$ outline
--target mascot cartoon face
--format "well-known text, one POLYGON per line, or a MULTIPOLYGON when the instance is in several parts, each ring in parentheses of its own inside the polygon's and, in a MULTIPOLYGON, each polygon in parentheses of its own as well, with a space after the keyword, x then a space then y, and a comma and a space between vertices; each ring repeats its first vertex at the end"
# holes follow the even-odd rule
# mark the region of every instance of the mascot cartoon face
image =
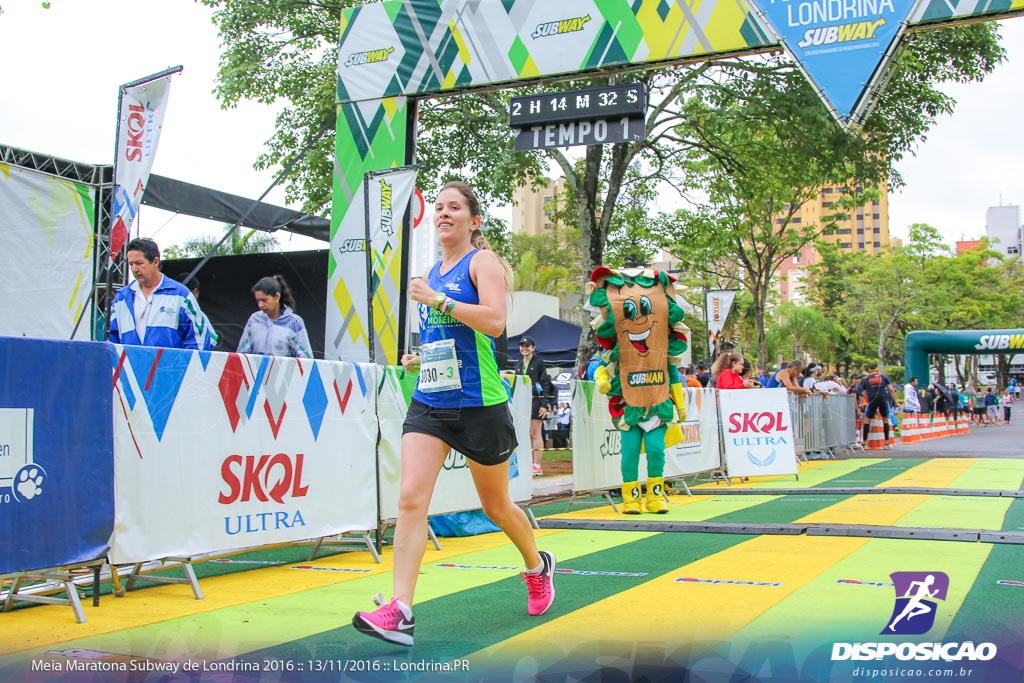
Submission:
POLYGON ((638 358, 646 358, 653 353, 667 354, 667 331, 668 303, 663 291, 659 288, 645 287, 635 283, 629 283, 619 288, 608 287, 608 300, 615 317, 619 322, 616 328, 621 359, 630 347, 638 358))
POLYGON ((618 343, 618 367, 623 397, 629 405, 653 405, 669 399, 669 383, 667 375, 668 351, 668 302, 663 288, 657 285, 651 286, 634 281, 619 287, 610 284, 607 288, 608 302, 616 322, 616 335, 618 343))
POLYGON ((617 270, 599 265, 593 272, 586 288, 588 309, 597 314, 591 324, 598 344, 607 351, 604 364, 613 375, 608 390, 611 396, 620 396, 627 405, 635 407, 653 407, 670 400, 670 383, 669 366, 678 364, 686 346, 684 311, 674 299, 674 278, 662 271, 640 269, 632 270, 617 270))

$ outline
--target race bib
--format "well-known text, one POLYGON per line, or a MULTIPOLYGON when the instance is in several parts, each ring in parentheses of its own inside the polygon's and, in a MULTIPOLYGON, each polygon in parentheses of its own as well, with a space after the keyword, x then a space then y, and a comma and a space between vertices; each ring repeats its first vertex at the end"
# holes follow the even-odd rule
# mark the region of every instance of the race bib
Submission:
POLYGON ((418 389, 424 393, 434 393, 461 389, 461 381, 455 349, 455 341, 451 339, 445 339, 423 345, 420 349, 421 363, 418 389))

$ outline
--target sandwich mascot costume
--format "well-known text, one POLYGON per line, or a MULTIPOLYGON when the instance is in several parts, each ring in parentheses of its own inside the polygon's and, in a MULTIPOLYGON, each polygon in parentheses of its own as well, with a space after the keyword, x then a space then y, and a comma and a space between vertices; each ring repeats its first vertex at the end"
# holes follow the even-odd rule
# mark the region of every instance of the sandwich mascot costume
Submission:
POLYGON ((677 366, 687 346, 683 323, 684 312, 673 297, 675 278, 664 272, 651 270, 615 270, 601 265, 594 270, 586 287, 587 309, 595 314, 591 324, 603 353, 594 377, 598 391, 609 396, 609 411, 615 425, 621 432, 623 514, 642 513, 639 477, 640 452, 646 451, 647 481, 645 504, 647 512, 661 514, 668 512, 664 491, 665 448, 683 440, 679 422, 685 419, 685 398, 677 366))

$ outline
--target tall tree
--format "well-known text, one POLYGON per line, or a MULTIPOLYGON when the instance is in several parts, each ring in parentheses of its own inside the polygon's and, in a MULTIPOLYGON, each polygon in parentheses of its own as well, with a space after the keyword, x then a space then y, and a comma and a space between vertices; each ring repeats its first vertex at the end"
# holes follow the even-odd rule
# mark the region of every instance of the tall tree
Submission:
MULTIPOLYGON (((623 244, 614 251, 618 266, 648 260, 664 242, 656 230, 647 205, 659 182, 677 188, 685 186, 680 170, 681 150, 673 130, 681 119, 676 103, 689 82, 708 69, 707 65, 640 73, 632 80, 643 80, 649 94, 645 141, 587 146, 579 156, 561 149, 516 153, 507 127, 508 91, 493 91, 441 98, 420 104, 417 160, 424 164, 419 183, 428 189, 473 168, 476 188, 489 199, 508 202, 516 186, 529 183, 541 184, 548 164, 559 170, 567 181, 559 218, 579 231, 580 257, 576 262, 564 264, 578 281, 578 291, 593 268, 603 263, 609 233, 622 235, 623 244), (489 163, 478 163, 484 155, 489 163), (620 203, 627 209, 619 213, 620 203)), ((584 328, 577 362, 584 365, 591 355, 593 345, 590 328, 584 328)), ((595 82, 576 80, 529 89, 534 92, 592 86, 595 82)))
MULTIPOLYGON (((257 157, 254 164, 257 169, 281 168, 325 131, 333 132, 335 127, 338 44, 342 9, 365 3, 359 0, 200 0, 213 10, 213 20, 218 26, 222 49, 215 92, 225 108, 231 108, 244 100, 284 104, 264 152, 257 157)), ((301 202, 304 211, 314 215, 327 215, 331 202, 334 150, 334 136, 326 133, 294 166, 284 183, 287 202, 301 202)))
MULTIPOLYGON (((1024 311, 1024 282, 1021 278, 1022 269, 1017 262, 1000 264, 999 253, 989 249, 985 240, 979 249, 954 255, 940 240, 938 232, 929 225, 916 224, 911 227, 907 245, 893 247, 881 254, 841 253, 834 249, 824 249, 825 261, 811 271, 806 292, 810 299, 833 319, 842 322, 846 335, 847 352, 852 359, 858 350, 874 346, 879 363, 884 364, 900 356, 898 347, 906 333, 915 330, 979 329, 1014 326, 1024 311)), ((956 371, 961 383, 972 370, 958 367, 956 371)))
POLYGON ((932 125, 937 114, 952 110, 953 101, 933 87, 938 81, 979 79, 1002 58, 994 27, 979 24, 914 35, 900 52, 895 73, 859 136, 847 135, 833 123, 807 83, 782 56, 770 56, 756 60, 722 62, 690 91, 683 107, 684 121, 677 126, 678 138, 690 144, 686 165, 692 182, 708 197, 696 209, 681 209, 665 225, 676 228, 674 252, 685 260, 688 248, 696 245, 705 265, 735 261, 743 271, 743 283, 753 297, 755 316, 760 320, 758 361, 766 362, 764 320, 769 292, 780 264, 846 217, 847 212, 873 198, 882 179, 895 189, 903 182, 893 166, 932 125), (821 185, 844 187, 842 198, 815 226, 797 222, 800 207, 817 197, 821 185))
POLYGON ((814 359, 826 362, 835 362, 834 354, 840 333, 840 328, 836 320, 825 314, 816 307, 798 305, 791 302, 787 302, 779 306, 778 310, 780 321, 775 331, 782 343, 782 347, 794 357, 800 358, 804 354, 810 354, 814 359))

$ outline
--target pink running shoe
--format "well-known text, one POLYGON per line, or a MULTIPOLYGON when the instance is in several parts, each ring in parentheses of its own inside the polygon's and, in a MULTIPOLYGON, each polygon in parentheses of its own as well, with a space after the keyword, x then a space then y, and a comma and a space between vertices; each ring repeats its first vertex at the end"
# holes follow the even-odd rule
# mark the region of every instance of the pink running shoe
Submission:
POLYGON ((357 630, 365 634, 390 642, 407 646, 413 646, 414 619, 411 608, 395 598, 385 605, 383 594, 376 594, 373 599, 378 609, 372 612, 357 612, 353 619, 353 624, 357 630))
POLYGON ((540 551, 539 554, 541 558, 543 567, 541 571, 535 574, 527 573, 521 574, 524 578, 528 591, 528 613, 533 616, 543 615, 551 606, 555 597, 555 590, 553 584, 553 574, 556 564, 554 555, 546 551, 540 551))

